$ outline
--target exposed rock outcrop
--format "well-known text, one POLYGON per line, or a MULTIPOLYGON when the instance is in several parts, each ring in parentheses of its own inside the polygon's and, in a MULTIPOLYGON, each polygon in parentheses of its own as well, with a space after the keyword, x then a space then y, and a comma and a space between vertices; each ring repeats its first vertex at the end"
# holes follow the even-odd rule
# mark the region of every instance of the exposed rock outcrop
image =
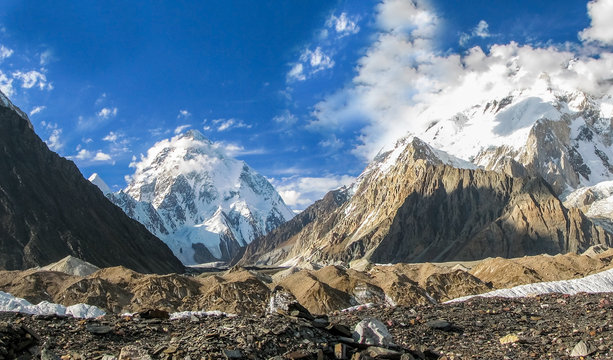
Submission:
POLYGON ((295 228, 282 234, 283 226, 275 233, 276 239, 287 239, 282 242, 266 237, 254 244, 244 262, 276 264, 306 261, 330 264, 363 258, 380 263, 468 260, 499 256, 514 257, 544 253, 553 254, 584 251, 594 244, 611 244, 612 235, 589 221, 578 209, 566 209, 553 190, 542 178, 528 177, 512 177, 502 173, 478 169, 464 168, 462 162, 432 148, 417 138, 405 138, 398 143, 395 149, 378 157, 364 172, 350 191, 354 195, 337 208, 321 214, 297 233, 295 228), (267 247, 267 253, 276 255, 253 256, 264 243, 267 247))

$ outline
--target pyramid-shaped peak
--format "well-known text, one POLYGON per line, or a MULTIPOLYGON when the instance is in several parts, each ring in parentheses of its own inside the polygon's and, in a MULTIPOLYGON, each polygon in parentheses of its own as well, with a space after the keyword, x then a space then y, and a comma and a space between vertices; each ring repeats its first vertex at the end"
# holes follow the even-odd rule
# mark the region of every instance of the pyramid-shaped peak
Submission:
POLYGON ((211 143, 211 141, 199 131, 194 129, 189 129, 191 130, 188 130, 184 133, 179 135, 179 138, 190 138, 194 140, 208 142, 206 143, 211 143))

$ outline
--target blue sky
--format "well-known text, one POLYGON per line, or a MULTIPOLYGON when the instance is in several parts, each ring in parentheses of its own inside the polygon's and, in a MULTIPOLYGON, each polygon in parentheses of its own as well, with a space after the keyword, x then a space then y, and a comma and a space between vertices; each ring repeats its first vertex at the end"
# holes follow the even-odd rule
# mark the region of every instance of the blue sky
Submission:
MULTIPOLYGON (((330 189, 353 181, 376 151, 391 141, 384 118, 402 122, 392 110, 416 93, 414 79, 403 83, 391 78, 388 89, 399 89, 368 108, 368 102, 386 94, 374 91, 385 84, 376 83, 398 67, 393 53, 385 52, 394 39, 405 48, 401 67, 417 68, 426 53, 430 63, 467 53, 477 45, 486 53, 496 43, 573 52, 588 57, 596 57, 610 46, 606 25, 597 24, 596 11, 590 14, 585 1, 411 1, 398 0, 372 1, 153 1, 149 2, 97 1, 40 1, 4 0, 0 6, 0 88, 29 115, 39 136, 55 151, 74 160, 86 177, 96 171, 115 190, 125 187, 124 177, 134 171, 129 165, 156 142, 190 128, 198 130, 270 179, 293 209, 302 209, 330 189)), ((598 4, 609 7, 610 0, 598 0, 598 4)))

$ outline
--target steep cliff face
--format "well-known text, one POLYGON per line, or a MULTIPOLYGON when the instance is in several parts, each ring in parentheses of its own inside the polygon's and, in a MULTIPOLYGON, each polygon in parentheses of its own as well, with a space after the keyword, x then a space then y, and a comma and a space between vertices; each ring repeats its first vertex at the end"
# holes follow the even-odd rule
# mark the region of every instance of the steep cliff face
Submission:
POLYGON ((122 265, 140 272, 166 273, 183 271, 182 265, 166 245, 148 231, 142 225, 126 216, 121 209, 109 202, 99 190, 82 176, 74 164, 52 152, 35 133, 27 117, 10 103, 4 95, 0 94, 2 102, 0 106, 0 269, 22 269, 34 266, 42 266, 70 255, 83 259, 100 267, 122 265))
MULTIPOLYGON (((379 156, 364 172, 350 191, 354 195, 338 208, 320 216, 293 235, 272 251, 276 256, 260 256, 256 262, 281 264, 301 262, 336 263, 365 258, 375 262, 413 262, 479 259, 490 256, 510 257, 545 253, 578 252, 598 243, 611 244, 611 235, 593 224, 578 210, 566 209, 548 184, 540 178, 515 178, 499 172, 474 169, 472 165, 434 149, 417 138, 409 137, 400 141, 394 150, 379 156)), ((257 243, 269 243, 265 237, 257 243)))
POLYGON ((283 224, 265 236, 259 238, 247 246, 237 257, 234 262, 240 265, 276 263, 283 260, 287 257, 287 253, 293 248, 296 235, 317 224, 334 224, 338 215, 335 211, 338 208, 349 199, 348 189, 343 188, 330 192, 289 221, 283 224))
POLYGON ((112 201, 123 209, 129 216, 145 225, 149 230, 165 241, 179 259, 186 265, 222 260, 229 261, 245 246, 257 238, 268 233, 294 216, 270 183, 245 163, 229 156, 217 145, 208 140, 199 132, 192 130, 183 134, 156 143, 136 165, 136 171, 126 189, 120 192, 107 195, 112 201))

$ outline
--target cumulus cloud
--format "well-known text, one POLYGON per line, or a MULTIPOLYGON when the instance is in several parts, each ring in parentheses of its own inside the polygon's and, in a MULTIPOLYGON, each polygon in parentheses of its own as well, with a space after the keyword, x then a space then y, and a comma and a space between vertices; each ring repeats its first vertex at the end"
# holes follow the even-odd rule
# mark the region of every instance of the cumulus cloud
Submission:
POLYGON ((13 79, 9 77, 0 70, 0 89, 6 96, 11 97, 14 93, 15 91, 13 85, 13 79))
POLYGON ((81 161, 86 164, 96 162, 113 162, 112 157, 108 154, 101 151, 91 151, 84 149, 80 149, 76 155, 68 158, 73 158, 81 161))
POLYGON ((579 35, 582 40, 599 42, 604 44, 613 45, 613 0, 594 0, 587 3, 588 14, 591 19, 590 27, 581 31, 579 35))
POLYGON ((103 119, 106 119, 117 116, 118 110, 116 107, 112 108, 103 107, 97 114, 97 116, 103 119))
POLYGON ((102 161, 100 162, 108 161, 112 160, 111 156, 108 154, 98 151, 95 155, 92 160, 95 161, 102 161))
POLYGON ((53 129, 49 137, 46 141, 46 143, 50 149, 56 152, 58 152, 63 148, 64 144, 61 140, 62 130, 63 129, 55 128, 57 129, 53 129))
POLYGON ((331 175, 323 177, 293 177, 277 179, 269 179, 281 196, 286 204, 291 207, 298 210, 302 210, 323 197, 328 191, 349 185, 355 180, 355 177, 344 175, 331 175))
POLYGON ((46 109, 46 106, 35 106, 30 112, 30 116, 32 116, 38 113, 39 113, 45 109, 46 109))
POLYGON ((112 142, 116 142, 118 140, 119 136, 116 132, 111 131, 111 132, 101 139, 104 141, 112 142))
POLYGON ((475 37, 482 38, 487 38, 491 36, 489 29, 489 24, 484 20, 480 20, 478 24, 475 27, 470 34, 467 33, 463 33, 460 35, 459 44, 463 46, 467 44, 469 40, 475 37))
MULTIPOLYGON (((581 50, 571 52, 572 46, 566 47, 520 45, 514 42, 492 46, 486 51, 476 46, 461 54, 449 54, 437 50, 434 38, 440 20, 424 1, 385 0, 377 6, 377 22, 381 30, 367 52, 358 62, 357 73, 351 84, 331 95, 315 105, 311 127, 334 133, 350 125, 360 125, 359 146, 353 151, 368 161, 380 150, 392 147, 398 138, 410 132, 418 133, 433 121, 450 118, 470 105, 504 97, 514 90, 541 87, 558 91, 582 90, 595 95, 613 95, 613 54, 604 50, 595 57, 581 54, 581 50)), ((486 28, 482 26, 483 35, 486 28)))
POLYGON ((341 39, 349 35, 358 33, 360 29, 357 23, 360 17, 356 16, 350 16, 345 12, 337 16, 333 14, 327 19, 324 26, 319 32, 319 39, 313 44, 307 44, 300 52, 298 60, 290 64, 290 69, 285 77, 288 82, 304 81, 310 79, 313 75, 325 70, 332 69, 335 65, 333 57, 342 43, 341 39), (329 36, 330 32, 337 35, 334 37, 329 36))
POLYGON ((339 37, 343 37, 349 35, 358 33, 360 30, 359 26, 357 25, 358 17, 349 17, 346 12, 342 12, 340 16, 331 15, 330 17, 326 22, 326 27, 333 29, 337 33, 339 37))
POLYGON ((13 78, 17 79, 22 81, 22 88, 27 89, 34 88, 32 87, 36 86, 41 90, 52 90, 53 88, 52 84, 47 81, 46 75, 42 73, 35 70, 32 70, 27 72, 17 71, 13 72, 13 78))
POLYGON ((300 63, 295 64, 288 73, 287 78, 291 80, 303 81, 320 71, 333 68, 335 64, 330 55, 326 54, 319 45, 314 51, 308 48, 303 51, 300 57, 300 63))
POLYGON ((181 133, 185 130, 191 127, 191 125, 189 124, 183 124, 185 125, 180 125, 175 128, 174 133, 176 135, 181 133))
POLYGON ((77 155, 74 156, 75 158, 80 160, 84 160, 92 158, 92 153, 89 151, 85 149, 82 149, 78 151, 77 155))

